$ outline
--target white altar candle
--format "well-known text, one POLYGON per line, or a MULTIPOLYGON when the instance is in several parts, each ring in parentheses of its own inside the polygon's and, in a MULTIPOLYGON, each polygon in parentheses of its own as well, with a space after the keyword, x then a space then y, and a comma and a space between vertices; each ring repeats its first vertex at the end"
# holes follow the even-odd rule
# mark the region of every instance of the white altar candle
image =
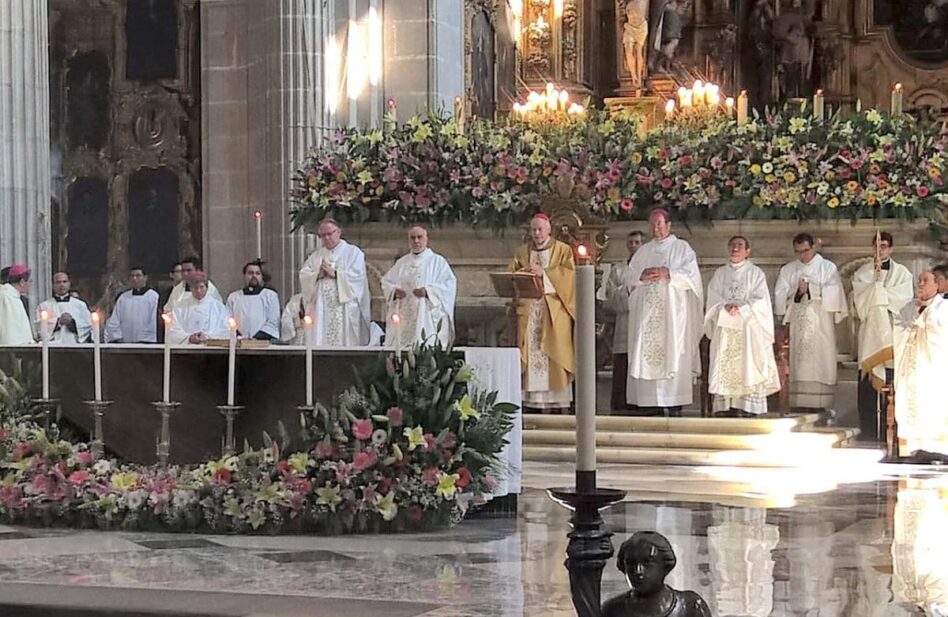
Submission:
POLYGON ((234 406, 235 376, 235 362, 237 334, 237 321, 232 317, 228 319, 229 329, 228 367, 228 379, 227 406, 234 406))
POLYGON ((584 245, 580 245, 577 250, 578 258, 576 269, 576 440, 577 447, 576 460, 577 478, 580 472, 596 472, 596 375, 595 358, 596 354, 595 333, 595 268, 584 245))
POLYGON ((891 115, 895 116, 903 114, 903 88, 901 83, 896 83, 893 88, 891 96, 891 115))
POLYGON ((305 371, 306 377, 306 407, 313 407, 313 318, 309 315, 305 315, 303 320, 305 332, 306 357, 305 361, 306 367, 305 371))
POLYGON ((746 123, 748 118, 748 99, 746 91, 742 90, 737 99, 737 124, 742 125, 746 123))
POLYGON ((256 229, 256 256, 258 259, 262 259, 262 213, 260 210, 256 210, 254 214, 256 229))
POLYGON ((100 316, 98 310, 91 312, 91 323, 92 339, 94 347, 94 397, 95 401, 102 401, 102 395, 101 347, 100 334, 100 316))
POLYGON ((401 358, 401 319, 399 313, 394 313, 392 317, 394 345, 396 352, 396 358, 400 360, 401 358))
POLYGON ((813 96, 813 118, 821 122, 824 118, 824 97, 822 89, 818 89, 813 96))
POLYGON ((44 400, 49 399, 50 394, 49 383, 49 340, 50 336, 49 329, 49 324, 50 314, 46 309, 40 312, 40 325, 42 349, 42 397, 44 400))
POLYGON ((171 347, 170 334, 169 330, 172 322, 172 316, 170 312, 166 312, 162 314, 162 319, 164 323, 165 331, 164 352, 163 385, 163 403, 170 403, 170 388, 171 366, 171 347))

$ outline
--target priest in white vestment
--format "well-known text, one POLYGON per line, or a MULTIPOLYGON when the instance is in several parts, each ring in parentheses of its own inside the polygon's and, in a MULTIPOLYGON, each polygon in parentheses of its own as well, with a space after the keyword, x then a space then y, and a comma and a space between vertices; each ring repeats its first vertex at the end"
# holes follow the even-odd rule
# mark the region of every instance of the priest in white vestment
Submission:
POLYGON ((129 289, 119 294, 110 316, 106 323, 104 339, 106 343, 155 343, 157 339, 157 321, 159 293, 147 287, 147 277, 141 267, 131 267, 129 273, 129 289))
POLYGON ((948 409, 942 384, 948 374, 948 299, 940 295, 932 271, 926 271, 918 276, 917 304, 906 305, 895 325, 895 412, 900 445, 898 453, 902 456, 918 452, 948 455, 948 409))
MULTIPOLYGON (((196 271, 201 271, 202 267, 201 261, 197 256, 185 257, 180 263, 181 269, 181 280, 175 284, 171 291, 168 299, 163 308, 164 311, 173 311, 177 304, 186 298, 190 297, 191 293, 188 277, 196 271)), ((225 303, 223 297, 210 279, 208 277, 207 282, 208 289, 207 294, 221 303, 225 303)))
POLYGON ((623 413, 634 409, 627 401, 628 351, 628 303, 629 291, 625 284, 625 277, 629 262, 644 242, 644 233, 637 230, 629 233, 626 240, 628 257, 624 262, 611 265, 603 288, 605 306, 615 313, 615 323, 612 340, 612 349, 613 363, 611 397, 611 410, 623 413))
POLYGON ((713 395, 713 411, 717 415, 742 416, 762 414, 768 412, 767 397, 781 389, 774 353, 774 329, 772 304, 765 274, 760 268, 748 260, 751 248, 748 240, 742 236, 734 236, 729 241, 729 262, 716 270, 708 286, 705 332, 710 341, 709 393, 713 395))
POLYGON ((428 248, 428 231, 420 225, 414 225, 408 230, 410 252, 398 259, 391 269, 384 275, 381 282, 383 293, 387 303, 385 347, 394 348, 408 348, 417 343, 433 344, 436 339, 443 348, 449 346, 454 340, 454 314, 457 285, 456 277, 446 259, 428 248), (397 315, 397 324, 393 318, 397 315))
POLYGON ((30 281, 30 270, 25 264, 15 264, 9 268, 7 282, 0 286, 0 345, 25 345, 35 342, 30 318, 21 297, 27 293, 30 281))
POLYGON ((244 267, 243 274, 245 281, 244 287, 229 294, 226 305, 231 315, 235 318, 240 336, 259 340, 280 339, 280 304, 278 295, 275 291, 264 286, 264 277, 261 261, 257 260, 247 263, 244 267))
POLYGON ((858 409, 860 428, 859 440, 879 441, 885 438, 882 430, 887 406, 887 397, 878 395, 883 385, 892 382, 893 360, 893 320, 914 297, 914 280, 908 269, 891 258, 893 239, 889 232, 880 232, 874 240, 875 250, 873 259, 861 266, 854 274, 851 301, 854 317, 858 318, 857 346, 860 377, 858 388, 858 409))
POLYGON ((779 272, 774 294, 774 309, 778 319, 789 326, 790 358, 790 386, 789 399, 791 408, 832 409, 837 380, 837 356, 836 325, 849 315, 844 291, 836 265, 818 254, 812 236, 802 232, 793 239, 793 247, 799 259, 783 266, 779 272))
POLYGON ((91 342, 91 315, 87 305, 84 301, 70 294, 70 279, 68 274, 64 272, 58 272, 53 275, 53 297, 39 304, 38 315, 43 311, 48 311, 52 327, 50 331, 50 343, 55 344, 71 345, 91 342))
POLYGON ((302 293, 297 293, 292 296, 286 304, 281 316, 280 339, 283 343, 290 345, 305 345, 305 327, 304 320, 307 310, 302 293))
POLYGON ((299 274, 302 292, 308 306, 312 307, 314 346, 364 346, 369 342, 370 298, 364 253, 357 247, 342 239, 342 230, 334 219, 323 219, 318 229, 321 246, 308 257, 299 274))
POLYGON ((172 314, 172 321, 166 332, 167 340, 176 345, 189 344, 197 345, 204 344, 210 339, 227 339, 230 335, 229 320, 231 316, 226 307, 218 300, 208 293, 206 274, 200 271, 192 271, 187 278, 190 291, 189 295, 178 303, 172 314))
POLYGON ((682 406, 693 403, 693 382, 701 373, 699 344, 702 333, 703 286, 695 252, 687 242, 671 234, 671 224, 667 210, 657 208, 649 215, 649 225, 652 238, 630 260, 625 281, 629 291, 629 373, 627 389, 628 403, 638 406, 663 409, 671 416, 680 416, 682 406))
POLYGON ((948 263, 938 265, 933 268, 934 277, 938 286, 938 293, 944 295, 948 294, 948 263))

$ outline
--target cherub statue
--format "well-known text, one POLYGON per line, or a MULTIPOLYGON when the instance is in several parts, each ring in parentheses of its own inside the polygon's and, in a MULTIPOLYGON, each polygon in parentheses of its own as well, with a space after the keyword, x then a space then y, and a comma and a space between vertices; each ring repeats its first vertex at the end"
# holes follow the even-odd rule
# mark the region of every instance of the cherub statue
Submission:
POLYGON ((673 550, 667 539, 659 533, 650 531, 641 531, 635 533, 620 546, 617 557, 617 567, 626 577, 631 590, 609 600, 602 606, 601 617, 711 617, 710 609, 704 600, 693 591, 678 591, 665 584, 665 579, 678 562, 673 550))
POLYGON ((624 8, 626 21, 623 27, 622 41, 626 66, 631 76, 632 85, 636 88, 641 88, 644 79, 646 58, 645 52, 648 35, 648 0, 626 0, 624 8))

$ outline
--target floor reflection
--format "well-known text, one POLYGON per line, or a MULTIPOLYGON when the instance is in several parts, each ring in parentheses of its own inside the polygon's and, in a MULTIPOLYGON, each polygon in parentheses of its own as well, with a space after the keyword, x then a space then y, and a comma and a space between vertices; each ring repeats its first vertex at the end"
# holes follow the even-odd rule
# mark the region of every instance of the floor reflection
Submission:
MULTIPOLYGON (((630 499, 603 513, 616 546, 636 530, 653 529, 669 538, 679 562, 667 581, 675 588, 698 591, 718 617, 894 617, 936 612, 948 603, 948 476, 925 469, 875 468, 875 479, 834 477, 823 493, 807 485, 803 476, 782 470, 725 473, 669 468, 606 470, 629 485, 630 499), (764 506, 759 496, 769 485, 772 493, 794 494, 786 507, 764 506)), ((549 500, 538 485, 528 484, 517 519, 472 519, 452 530, 425 535, 334 538, 294 537, 198 536, 0 528, 0 605, 15 586, 33 582, 51 586, 50 596, 70 598, 70 590, 97 587, 123 592, 122 607, 134 607, 145 589, 164 593, 171 604, 201 602, 190 595, 222 590, 255 598, 274 596, 312 601, 312 607, 333 597, 351 600, 350 610, 338 616, 363 615, 362 602, 390 602, 394 614, 423 614, 429 617, 514 616, 565 617, 574 615, 564 566, 568 514, 549 500), (411 613, 423 602, 423 613, 411 613)), ((604 598, 625 591, 626 583, 612 561, 603 573, 604 598)), ((568 465, 555 472, 568 477, 568 465)), ((549 480, 554 470, 539 470, 549 480)))

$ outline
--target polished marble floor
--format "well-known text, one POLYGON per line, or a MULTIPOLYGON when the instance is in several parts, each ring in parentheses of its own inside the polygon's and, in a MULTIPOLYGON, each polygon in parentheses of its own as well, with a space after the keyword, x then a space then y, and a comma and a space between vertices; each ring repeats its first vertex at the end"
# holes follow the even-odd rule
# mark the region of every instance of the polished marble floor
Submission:
MULTIPOLYGON (((248 615, 469 617, 474 615, 555 617, 572 615, 564 558, 568 514, 548 500, 541 488, 566 482, 572 469, 566 464, 529 464, 524 476, 526 486, 518 518, 469 520, 449 531, 424 535, 339 537, 234 537, 0 528, 0 606, 2 615, 95 615, 118 609, 134 614, 248 615), (92 612, 15 612, 12 605, 84 606, 92 612)), ((672 586, 696 590, 707 599, 715 616, 879 617, 948 611, 948 473, 937 469, 869 464, 856 469, 766 470, 607 466, 599 470, 603 483, 628 489, 630 498, 604 515, 617 543, 636 529, 655 529, 669 537, 679 557, 670 579, 672 586)), ((625 584, 612 562, 604 573, 604 596, 622 591, 625 584)))

